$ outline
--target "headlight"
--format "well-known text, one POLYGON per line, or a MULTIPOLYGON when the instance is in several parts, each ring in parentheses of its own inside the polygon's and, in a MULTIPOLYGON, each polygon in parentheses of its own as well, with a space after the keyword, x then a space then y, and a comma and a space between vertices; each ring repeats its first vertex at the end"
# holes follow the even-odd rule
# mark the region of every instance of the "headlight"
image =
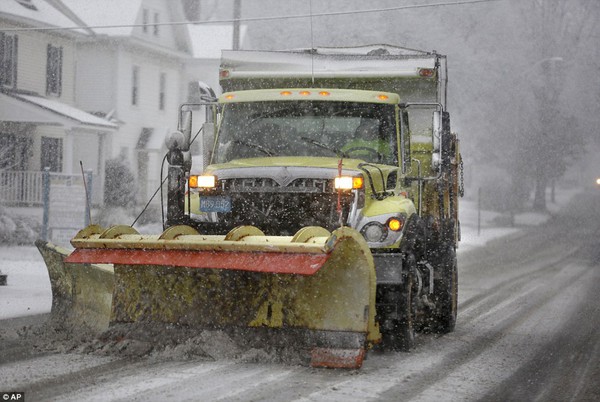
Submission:
POLYGON ((361 229, 361 233, 365 239, 369 242, 380 242, 384 241, 387 237, 388 233, 387 228, 383 225, 377 222, 370 222, 361 229))
POLYGON ((335 189, 349 190, 354 189, 359 189, 363 187, 364 181, 363 176, 339 176, 334 178, 334 185, 335 189))
POLYGON ((189 188, 215 188, 217 180, 215 176, 211 175, 201 175, 199 176, 193 175, 189 177, 189 188))

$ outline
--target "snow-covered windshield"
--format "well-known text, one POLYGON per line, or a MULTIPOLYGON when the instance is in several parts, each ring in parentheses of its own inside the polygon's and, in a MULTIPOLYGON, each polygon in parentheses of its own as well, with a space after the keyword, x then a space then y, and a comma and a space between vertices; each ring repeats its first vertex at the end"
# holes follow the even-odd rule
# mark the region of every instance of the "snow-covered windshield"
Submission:
POLYGON ((223 163, 236 159, 275 156, 321 156, 332 157, 341 156, 362 159, 369 162, 398 165, 397 138, 394 105, 384 104, 320 101, 265 101, 227 104, 224 108, 213 160, 217 163, 223 163))

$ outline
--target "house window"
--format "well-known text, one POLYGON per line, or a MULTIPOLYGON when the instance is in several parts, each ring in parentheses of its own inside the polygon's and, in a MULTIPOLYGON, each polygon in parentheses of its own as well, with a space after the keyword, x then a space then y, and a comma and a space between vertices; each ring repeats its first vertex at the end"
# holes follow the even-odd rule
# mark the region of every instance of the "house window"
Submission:
POLYGON ((17 58, 18 40, 17 36, 4 34, 0 32, 0 85, 7 86, 16 87, 17 69, 17 58))
POLYGON ((63 148, 62 139, 60 138, 42 137, 41 140, 41 166, 40 164, 42 170, 48 167, 50 171, 57 172, 62 172, 62 162, 63 148))
POLYGON ((56 47, 50 44, 47 46, 47 87, 46 89, 47 95, 55 95, 60 96, 62 88, 62 71, 63 51, 62 47, 56 47))
POLYGON ((166 81, 166 76, 165 72, 160 74, 159 87, 159 110, 164 110, 165 108, 165 101, 166 81))
POLYGON ((142 14, 142 25, 143 23, 142 29, 143 33, 147 33, 148 31, 149 14, 148 9, 143 9, 142 14))
POLYGON ((133 66, 132 75, 132 95, 131 102, 134 106, 138 105, 139 89, 139 67, 137 66, 133 66))
POLYGON ((12 134, 6 134, 0 132, 0 171, 5 170, 16 170, 15 149, 16 136, 12 134))
POLYGON ((15 135, 10 133, 0 132, 0 171, 5 170, 27 170, 29 163, 29 159, 32 153, 33 139, 28 137, 15 135))
POLYGON ((154 13, 154 21, 153 32, 154 36, 158 36, 159 34, 159 15, 158 13, 154 13))

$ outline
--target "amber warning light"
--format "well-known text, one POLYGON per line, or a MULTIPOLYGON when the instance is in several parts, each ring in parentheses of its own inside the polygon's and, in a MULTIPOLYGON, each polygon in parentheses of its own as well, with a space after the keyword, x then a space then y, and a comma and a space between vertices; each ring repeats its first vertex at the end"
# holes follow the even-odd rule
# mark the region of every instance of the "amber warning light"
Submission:
POLYGON ((401 219, 397 218, 391 218, 387 221, 387 225, 389 229, 396 232, 401 230, 403 226, 403 222, 401 219))
POLYGON ((420 68, 418 71, 419 76, 426 78, 429 78, 434 77, 435 73, 435 69, 425 68, 420 68))

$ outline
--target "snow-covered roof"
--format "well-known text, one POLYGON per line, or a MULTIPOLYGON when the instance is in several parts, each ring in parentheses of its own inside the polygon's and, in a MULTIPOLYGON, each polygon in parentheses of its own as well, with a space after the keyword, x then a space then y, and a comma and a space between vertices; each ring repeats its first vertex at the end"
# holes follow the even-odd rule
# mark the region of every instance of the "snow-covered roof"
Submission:
MULTIPOLYGON (((4 15, 17 23, 23 23, 32 25, 38 27, 70 27, 79 26, 80 24, 71 19, 45 0, 32 0, 25 2, 20 2, 16 0, 2 0, 0 3, 0 16, 4 15)), ((73 31, 81 33, 86 31, 78 29, 73 31)))
MULTIPOLYGON (((220 59, 222 49, 231 49, 233 44, 233 24, 191 24, 187 26, 191 40, 194 58, 209 59, 220 59)), ((240 43, 242 43, 247 29, 247 25, 240 25, 240 43)))
POLYGON ((0 99, 0 104, 2 104, 2 113, 0 113, 0 121, 13 121, 64 125, 69 123, 72 124, 93 127, 99 127, 107 129, 118 129, 117 125, 106 120, 61 102, 33 95, 13 94, 4 94, 0 99))
POLYGON ((129 25, 121 27, 97 29, 92 29, 97 33, 104 34, 110 36, 130 36, 134 28, 132 25, 136 23, 137 17, 142 5, 142 0, 111 0, 93 1, 71 0, 63 0, 61 1, 89 26, 118 25, 129 25))

